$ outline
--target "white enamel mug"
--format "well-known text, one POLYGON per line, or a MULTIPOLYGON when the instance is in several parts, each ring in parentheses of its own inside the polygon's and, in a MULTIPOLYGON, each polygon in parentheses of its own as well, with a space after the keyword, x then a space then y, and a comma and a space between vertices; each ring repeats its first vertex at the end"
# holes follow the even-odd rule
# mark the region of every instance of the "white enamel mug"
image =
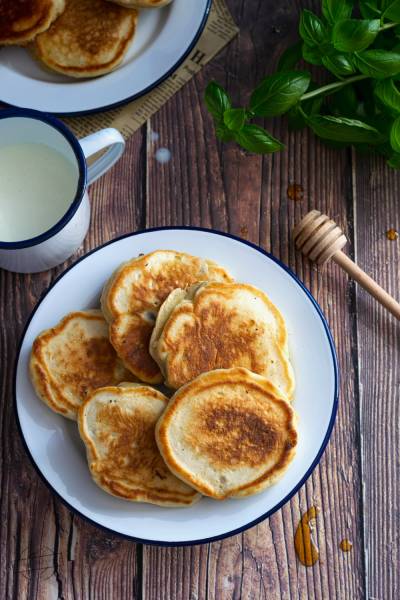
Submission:
MULTIPOLYGON (((6 242, 0 240, 0 267, 12 271, 26 273, 45 271, 63 262, 73 254, 82 243, 88 230, 90 219, 90 208, 87 187, 112 167, 123 153, 125 145, 122 135, 114 128, 103 129, 80 140, 59 120, 48 114, 28 109, 7 109, 0 112, 0 146, 23 143, 40 143, 54 149, 75 165, 77 170, 77 187, 75 195, 62 218, 47 230, 33 238, 6 242), (109 148, 103 155, 89 166, 85 163, 87 158, 104 148, 109 148)), ((23 165, 21 165, 21 178, 23 178, 23 165)))

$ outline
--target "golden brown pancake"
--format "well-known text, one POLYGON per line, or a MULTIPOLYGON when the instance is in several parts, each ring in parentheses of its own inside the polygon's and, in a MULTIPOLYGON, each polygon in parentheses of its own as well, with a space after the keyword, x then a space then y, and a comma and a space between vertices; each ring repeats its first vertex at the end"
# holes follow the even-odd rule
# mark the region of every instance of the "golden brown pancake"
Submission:
POLYGON ((95 77, 112 71, 122 60, 134 36, 137 18, 137 10, 129 9, 101 0, 66 0, 66 9, 53 25, 45 32, 36 37, 33 49, 36 56, 50 69, 75 77, 95 77))
POLYGON ((117 497, 132 501, 146 502, 166 506, 189 506, 200 498, 199 494, 173 475, 166 466, 157 448, 154 430, 156 422, 164 410, 168 400, 162 393, 145 385, 131 384, 123 384, 118 387, 105 387, 94 391, 80 409, 78 421, 80 434, 86 446, 89 466, 93 479, 103 490, 117 497))
POLYGON ((58 325, 41 333, 35 340, 32 349, 30 364, 31 380, 39 397, 54 411, 71 419, 76 419, 78 409, 84 400, 94 389, 107 385, 113 385, 134 379, 131 373, 126 370, 108 340, 108 326, 100 310, 87 310, 71 313, 63 318, 58 325))
POLYGON ((244 367, 269 379, 289 400, 292 396, 294 389, 294 378, 289 356, 286 325, 280 312, 263 291, 248 284, 217 282, 207 282, 192 286, 185 291, 175 289, 162 306, 159 312, 150 342, 150 352, 159 365, 165 377, 165 384, 176 390, 202 373, 220 368, 244 367))
POLYGON ((34 39, 37 34, 46 30, 50 25, 64 9, 65 5, 65 0, 0 0, 0 45, 14 45, 24 44, 34 39))
POLYGON ((226 370, 216 370, 203 374, 176 392, 157 424, 156 439, 159 449, 169 469, 178 477, 203 494, 220 500, 230 497, 248 496, 259 492, 276 482, 283 474, 294 457, 297 444, 296 417, 291 406, 272 384, 262 377, 242 368, 234 368, 226 370))
POLYGON ((101 304, 104 315, 110 324, 110 341, 127 368, 140 379, 149 383, 160 383, 163 379, 158 366, 149 353, 149 342, 159 308, 171 291, 178 287, 186 287, 196 282, 209 280, 232 281, 230 275, 221 267, 212 261, 170 250, 159 250, 124 263, 112 276, 103 290, 101 304))

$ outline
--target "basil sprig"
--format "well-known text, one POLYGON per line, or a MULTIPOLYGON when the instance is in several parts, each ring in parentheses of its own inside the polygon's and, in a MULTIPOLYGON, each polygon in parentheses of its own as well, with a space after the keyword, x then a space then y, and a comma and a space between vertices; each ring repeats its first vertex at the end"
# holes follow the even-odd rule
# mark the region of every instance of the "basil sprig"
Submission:
POLYGON ((287 114, 291 128, 310 127, 317 136, 338 147, 354 146, 361 151, 375 151, 384 155, 392 168, 400 169, 400 0, 321 0, 321 16, 303 9, 299 23, 299 40, 281 55, 276 72, 264 78, 251 94, 247 107, 235 107, 225 89, 213 81, 208 84, 205 95, 206 105, 214 120, 217 137, 223 142, 234 141, 248 151, 263 154, 279 151, 284 146, 254 120, 263 117, 274 117, 287 114), (312 79, 307 63, 325 68, 330 74, 330 81, 319 87, 312 79), (298 68, 302 59, 304 67, 298 68))

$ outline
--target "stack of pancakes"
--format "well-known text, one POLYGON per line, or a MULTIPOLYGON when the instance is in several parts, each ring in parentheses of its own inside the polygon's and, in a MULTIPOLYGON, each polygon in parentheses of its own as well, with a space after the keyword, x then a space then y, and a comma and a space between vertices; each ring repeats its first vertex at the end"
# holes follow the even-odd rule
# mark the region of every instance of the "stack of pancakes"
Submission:
POLYGON ((259 492, 279 479, 293 459, 297 443, 296 418, 291 402, 294 391, 294 378, 289 356, 286 325, 281 314, 264 292, 248 284, 236 283, 228 272, 215 262, 172 250, 159 250, 135 258, 121 265, 105 284, 101 298, 101 309, 81 311, 69 314, 56 326, 40 334, 34 342, 30 362, 31 379, 38 395, 53 411, 78 422, 79 431, 86 448, 90 472, 95 482, 108 493, 133 501, 143 501, 166 506, 189 506, 203 495, 218 499, 246 496, 259 492))
POLYGON ((138 7, 156 8, 167 4, 172 0, 12 0, 0 0, 0 45, 28 45, 36 57, 50 69, 74 77, 94 77, 108 73, 120 64, 134 38, 138 15, 138 7))

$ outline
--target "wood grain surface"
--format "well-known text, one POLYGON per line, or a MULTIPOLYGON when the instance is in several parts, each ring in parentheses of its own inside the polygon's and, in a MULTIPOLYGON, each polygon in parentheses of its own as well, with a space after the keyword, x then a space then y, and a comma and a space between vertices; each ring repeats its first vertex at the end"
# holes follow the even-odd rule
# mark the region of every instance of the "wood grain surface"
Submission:
POLYGON ((263 157, 248 155, 233 145, 218 143, 202 99, 206 83, 213 77, 227 87, 237 103, 246 101, 251 87, 272 69, 280 52, 295 35, 298 12, 303 7, 318 9, 317 1, 228 0, 228 4, 241 30, 241 35, 130 139, 121 162, 91 188, 92 224, 84 246, 67 264, 94 247, 125 232, 158 225, 200 225, 234 233, 264 247, 291 267, 311 291, 327 316, 336 344, 342 377, 339 410, 334 432, 319 466, 294 498, 269 519, 239 535, 212 544, 180 548, 141 546, 106 533, 72 514, 46 487, 24 452, 13 413, 12 376, 18 341, 30 312, 55 277, 66 268, 65 264, 45 274, 21 275, 0 271, 1 448, 0 599, 124 600, 134 598, 150 600, 307 599, 398 600, 400 589, 400 549, 399 398, 400 385, 399 324, 331 263, 324 271, 315 269, 295 251, 290 240, 291 227, 310 209, 316 208, 331 215, 349 236, 348 253, 398 299, 400 295, 399 241, 391 242, 384 235, 390 227, 400 229, 400 175, 385 169, 382 161, 333 150, 322 145, 308 131, 289 133, 284 119, 273 122, 272 133, 286 144, 287 150, 278 155, 263 157), (303 567, 296 558, 293 543, 294 533, 302 513, 315 504, 319 510, 315 532, 321 559, 311 568, 303 567), (287 198, 287 187, 294 183, 303 186, 303 198, 297 202, 287 198), (163 165, 155 160, 155 151, 162 146, 171 150, 171 160, 163 165), (346 537, 354 544, 351 551, 343 554, 338 545, 346 537))

